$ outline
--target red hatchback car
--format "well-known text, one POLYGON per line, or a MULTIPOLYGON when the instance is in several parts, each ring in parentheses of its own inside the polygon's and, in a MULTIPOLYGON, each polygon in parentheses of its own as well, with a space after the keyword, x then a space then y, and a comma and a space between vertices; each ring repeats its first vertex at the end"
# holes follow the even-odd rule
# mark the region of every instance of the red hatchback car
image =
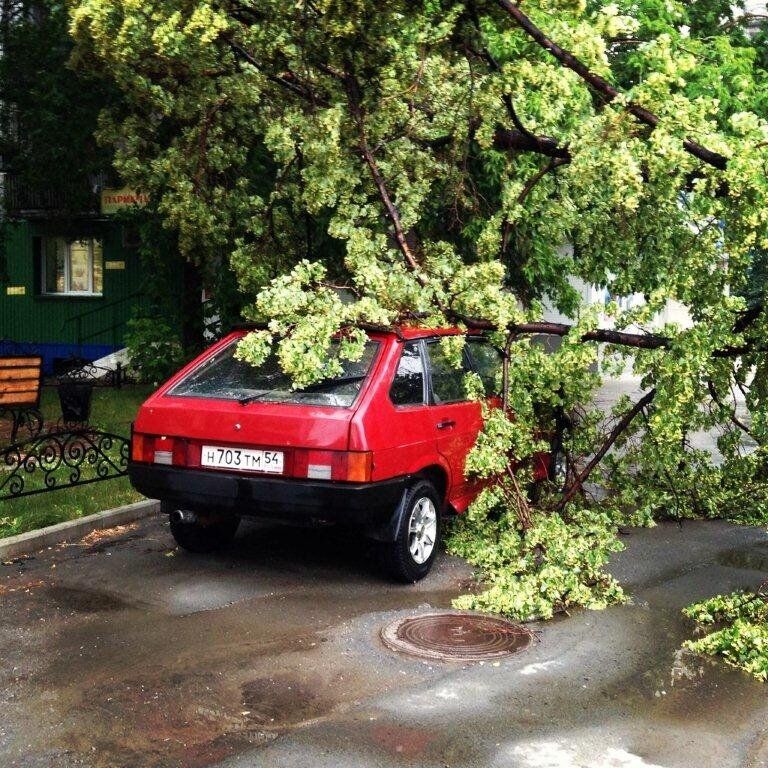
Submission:
MULTIPOLYGON (((389 572, 399 580, 413 582, 427 575, 437 554, 442 515, 464 512, 482 487, 464 476, 464 463, 482 425, 480 404, 465 399, 462 376, 446 359, 438 338, 460 331, 411 329, 370 334, 361 361, 345 363, 342 374, 295 391, 273 355, 258 369, 235 359, 234 351, 245 330, 232 333, 180 371, 141 406, 134 426, 129 474, 134 487, 147 496, 161 499, 177 543, 188 550, 204 553, 225 545, 234 537, 241 516, 257 516, 295 522, 340 522, 379 542, 389 572)), ((463 365, 479 374, 492 398, 501 362, 499 352, 482 337, 469 335, 463 365)), ((537 456, 535 474, 538 480, 548 475, 549 455, 537 456)))

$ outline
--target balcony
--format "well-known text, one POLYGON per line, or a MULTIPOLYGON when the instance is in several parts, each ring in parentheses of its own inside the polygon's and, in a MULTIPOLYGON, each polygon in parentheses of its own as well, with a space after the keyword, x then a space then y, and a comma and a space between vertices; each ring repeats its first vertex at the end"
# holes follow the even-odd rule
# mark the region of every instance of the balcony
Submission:
POLYGON ((12 217, 33 219, 75 215, 82 216, 98 216, 100 212, 100 191, 107 182, 107 174, 103 173, 90 177, 87 188, 77 187, 66 187, 42 189, 23 183, 12 172, 0 173, 0 194, 4 200, 6 213, 12 217))

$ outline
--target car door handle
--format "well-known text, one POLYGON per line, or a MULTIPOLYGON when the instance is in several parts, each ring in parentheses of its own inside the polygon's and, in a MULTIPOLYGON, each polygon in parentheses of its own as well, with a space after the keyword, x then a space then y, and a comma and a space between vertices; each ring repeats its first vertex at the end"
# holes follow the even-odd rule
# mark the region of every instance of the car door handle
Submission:
POLYGON ((447 419, 440 422, 436 425, 438 429, 442 430, 443 429, 451 428, 455 426, 456 422, 452 420, 447 419))

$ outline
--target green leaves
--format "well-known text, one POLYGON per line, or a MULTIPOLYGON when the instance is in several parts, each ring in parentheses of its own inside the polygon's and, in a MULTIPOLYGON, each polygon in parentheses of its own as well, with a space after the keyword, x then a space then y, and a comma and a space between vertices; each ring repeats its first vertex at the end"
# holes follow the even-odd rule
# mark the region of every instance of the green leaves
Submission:
POLYGON ((684 646, 696 653, 722 656, 728 664, 742 669, 763 681, 768 680, 768 603, 763 595, 744 592, 737 592, 727 596, 717 596, 703 602, 692 605, 682 610, 685 615, 696 622, 699 632, 716 625, 721 627, 695 640, 686 641, 684 646))
POLYGON ((540 514, 534 515, 533 526, 522 535, 516 531, 505 511, 501 499, 492 492, 485 492, 477 504, 486 508, 484 523, 478 525, 477 510, 457 524, 448 541, 450 549, 481 569, 484 589, 479 593, 467 595, 453 601, 456 608, 486 611, 522 620, 551 618, 555 612, 580 607, 599 609, 625 599, 620 586, 604 570, 610 554, 622 548, 615 536, 615 530, 609 518, 583 511, 566 523, 560 516, 540 514), (495 523, 487 522, 495 506, 497 519, 495 523))

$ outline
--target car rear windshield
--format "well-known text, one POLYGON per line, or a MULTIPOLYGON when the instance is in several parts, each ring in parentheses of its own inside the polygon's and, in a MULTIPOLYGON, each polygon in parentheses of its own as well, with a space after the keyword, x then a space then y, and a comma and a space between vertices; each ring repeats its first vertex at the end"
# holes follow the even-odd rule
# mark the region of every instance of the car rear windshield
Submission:
MULTIPOLYGON (((357 362, 341 361, 343 371, 337 376, 323 380, 299 390, 291 389, 291 379, 280 369, 276 356, 272 353, 261 366, 255 367, 234 357, 238 341, 236 340, 206 360, 172 388, 167 394, 176 397, 191 397, 236 400, 244 403, 257 402, 279 402, 340 407, 348 407, 353 404, 369 372, 379 344, 373 341, 366 342, 362 358, 357 362)), ((336 349, 331 349, 331 355, 336 354, 336 349)))

